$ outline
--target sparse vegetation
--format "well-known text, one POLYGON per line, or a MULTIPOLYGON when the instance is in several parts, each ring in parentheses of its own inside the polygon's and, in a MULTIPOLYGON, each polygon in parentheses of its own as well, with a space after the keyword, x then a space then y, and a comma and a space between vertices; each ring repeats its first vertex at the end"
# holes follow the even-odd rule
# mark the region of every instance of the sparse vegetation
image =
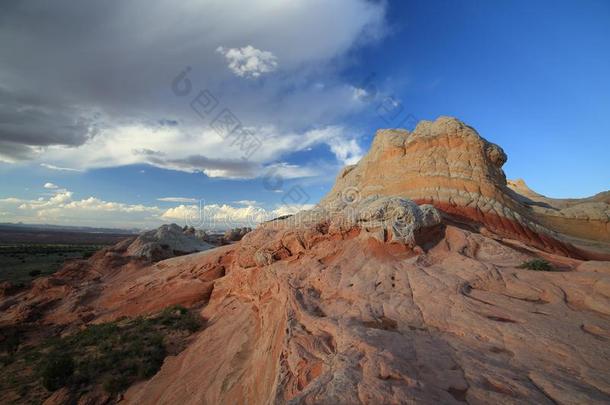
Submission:
POLYGON ((555 270, 551 264, 547 261, 542 259, 532 259, 534 260, 527 261, 521 264, 518 268, 533 270, 538 271, 555 271, 555 270))
POLYGON ((102 248, 102 245, 73 245, 51 244, 19 244, 17 245, 0 245, 0 282, 9 281, 16 284, 23 283, 28 283, 35 278, 50 275, 57 271, 67 259, 81 259, 90 257, 96 251, 102 248))
POLYGON ((200 323, 196 317, 185 308, 180 306, 171 306, 162 311, 158 319, 162 325, 178 330, 185 330, 190 332, 194 332, 200 328, 200 323))
POLYGON ((42 364, 42 383, 45 388, 50 391, 54 391, 62 387, 68 383, 70 377, 73 375, 75 367, 74 360, 69 356, 61 352, 51 352, 42 364))
POLYGON ((188 336, 200 328, 200 323, 195 314, 181 306, 172 306, 151 317, 131 319, 122 319, 117 321, 89 326, 85 329, 66 336, 49 338, 34 347, 21 345, 17 331, 4 331, 7 338, 2 348, 5 353, 2 357, 3 366, 0 370, 0 393, 9 391, 18 392, 21 397, 20 402, 40 402, 53 391, 66 386, 78 397, 88 392, 103 390, 112 396, 125 390, 136 381, 149 378, 159 370, 167 354, 175 354, 181 350, 188 336), (20 387, 30 387, 20 392, 20 387))
POLYGON ((0 328, 0 353, 11 354, 17 350, 21 341, 22 333, 18 327, 13 327, 8 326, 0 328))

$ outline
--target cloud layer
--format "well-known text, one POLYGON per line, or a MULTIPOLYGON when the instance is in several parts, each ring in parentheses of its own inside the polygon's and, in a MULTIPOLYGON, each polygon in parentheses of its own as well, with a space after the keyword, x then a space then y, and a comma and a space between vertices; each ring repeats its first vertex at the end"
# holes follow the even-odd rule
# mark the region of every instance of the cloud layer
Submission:
POLYGON ((82 225, 124 228, 132 227, 143 228, 156 227, 163 223, 173 222, 183 225, 187 224, 201 228, 222 230, 233 227, 244 226, 254 227, 259 223, 284 215, 294 213, 302 209, 310 208, 312 204, 284 205, 269 209, 259 206, 256 201, 236 201, 236 205, 224 204, 205 204, 193 198, 175 197, 161 197, 157 200, 164 203, 180 203, 166 209, 155 205, 133 204, 105 200, 92 196, 84 198, 75 198, 74 192, 65 189, 51 183, 46 183, 41 190, 51 191, 52 195, 31 199, 12 197, 0 199, 0 221, 21 221, 27 223, 46 223, 70 225, 78 224, 82 225))
POLYGON ((0 8, 0 160, 7 162, 34 161, 49 169, 70 171, 135 163, 149 163, 161 167, 189 171, 197 170, 216 177, 254 177, 269 164, 275 164, 304 145, 327 144, 341 163, 353 161, 360 155, 356 135, 338 125, 343 117, 358 111, 361 105, 353 96, 353 88, 334 74, 342 56, 352 47, 378 39, 384 32, 384 3, 361 0, 297 0, 289 2, 266 0, 189 1, 178 4, 165 0, 123 2, 118 0, 89 4, 74 0, 59 0, 51 4, 26 0, 19 2, 3 2, 0 8), (189 105, 196 91, 207 89, 219 103, 218 108, 227 108, 265 144, 245 163, 232 144, 210 130, 210 121, 203 120, 189 105), (194 88, 191 96, 182 98, 171 92, 171 82, 186 66, 192 67, 190 80, 194 88))
POLYGON ((284 178, 310 177, 321 175, 326 168, 318 162, 303 166, 295 166, 282 161, 282 157, 288 154, 307 150, 315 145, 326 144, 335 156, 339 165, 350 164, 360 159, 363 153, 356 141, 346 129, 340 126, 329 126, 300 133, 292 132, 280 132, 277 127, 269 126, 256 128, 250 127, 260 141, 260 145, 245 159, 244 150, 236 141, 235 137, 223 138, 213 130, 208 128, 198 132, 182 130, 174 127, 133 125, 117 128, 103 136, 98 136, 78 148, 59 146, 49 147, 44 154, 44 160, 75 168, 97 168, 136 164, 149 164, 157 167, 188 172, 201 172, 210 177, 239 178, 251 178, 260 176, 272 169, 276 169, 284 178))

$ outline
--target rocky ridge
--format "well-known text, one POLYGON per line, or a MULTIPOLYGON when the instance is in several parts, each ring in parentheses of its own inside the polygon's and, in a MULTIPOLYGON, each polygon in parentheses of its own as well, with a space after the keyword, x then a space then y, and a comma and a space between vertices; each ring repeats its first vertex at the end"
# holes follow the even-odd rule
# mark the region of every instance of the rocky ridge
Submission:
POLYGON ((207 235, 202 231, 187 227, 183 228, 175 224, 169 225, 163 225, 157 229, 141 233, 134 241, 130 243, 127 249, 127 255, 134 257, 141 257, 149 260, 156 261, 169 258, 176 256, 207 250, 214 247, 206 242, 207 235))
POLYGON ((233 244, 153 263, 130 256, 128 242, 97 254, 86 263, 65 268, 52 277, 41 279, 32 290, 1 298, 0 323, 28 322, 42 328, 52 325, 68 328, 101 321, 149 314, 175 304, 199 309, 206 326, 178 356, 166 358, 161 370, 151 379, 130 387, 120 402, 137 404, 272 403, 372 404, 501 403, 505 404, 608 403, 610 392, 610 262, 585 260, 582 252, 544 222, 507 183, 501 167, 507 158, 500 148, 484 140, 473 129, 454 119, 442 118, 433 123, 423 121, 412 134, 397 129, 379 132, 368 155, 358 165, 344 169, 331 193, 314 209, 262 224, 233 244), (553 271, 530 271, 520 265, 535 258, 548 261, 553 271))
POLYGON ((523 179, 507 182, 508 187, 518 194, 517 198, 534 212, 541 222, 551 229, 565 235, 607 243, 610 239, 610 191, 599 193, 591 197, 579 199, 564 199, 550 198, 539 194, 530 189, 523 179))
POLYGON ((590 202, 580 201, 563 210, 559 221, 550 220, 550 215, 543 216, 530 205, 525 203, 526 198, 511 190, 502 168, 508 157, 500 147, 485 140, 473 128, 454 118, 441 117, 434 121, 421 121, 412 133, 399 129, 379 130, 367 155, 358 164, 345 167, 337 178, 336 184, 326 198, 322 200, 322 205, 340 197, 359 198, 377 194, 403 196, 419 203, 430 203, 448 214, 481 224, 493 232, 527 241, 540 248, 578 257, 607 258, 607 255, 583 251, 564 240, 558 231, 573 236, 584 237, 606 242, 610 241, 609 201, 590 202), (579 221, 585 218, 586 226, 569 226, 557 224, 579 221), (586 216, 582 219, 582 212, 587 212, 586 216))

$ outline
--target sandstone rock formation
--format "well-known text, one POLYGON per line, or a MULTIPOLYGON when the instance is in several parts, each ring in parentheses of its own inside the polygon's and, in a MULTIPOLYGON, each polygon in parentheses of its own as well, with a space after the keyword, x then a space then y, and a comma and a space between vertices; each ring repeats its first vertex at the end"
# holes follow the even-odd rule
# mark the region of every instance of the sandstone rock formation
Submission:
POLYGON ((154 261, 161 260, 180 255, 211 249, 213 246, 205 242, 205 233, 196 231, 191 228, 182 228, 175 224, 164 225, 155 230, 147 231, 141 234, 131 243, 127 249, 127 254, 134 257, 142 257, 154 261))
POLYGON ((583 239, 590 239, 607 244, 610 240, 610 191, 603 192, 589 198, 577 199, 558 199, 546 197, 535 192, 528 187, 523 179, 513 181, 508 180, 507 185, 518 194, 518 199, 535 213, 540 222, 549 228, 563 234, 583 239))
POLYGON ((322 204, 340 198, 361 198, 376 194, 404 196, 420 203, 429 203, 449 214, 482 224, 489 229, 500 234, 526 240, 539 247, 578 257, 600 257, 595 252, 584 252, 569 245, 554 230, 605 241, 610 240, 607 202, 593 202, 570 207, 558 221, 547 218, 543 221, 537 213, 509 188, 502 167, 508 158, 501 148, 485 140, 471 127, 454 118, 442 117, 433 122, 422 120, 411 134, 405 130, 379 130, 367 155, 356 165, 348 166, 339 174, 336 184, 322 204), (574 217, 582 218, 597 229, 587 231, 586 226, 557 226, 557 224, 574 217), (581 232, 570 232, 578 227, 581 232), (589 204, 599 204, 595 208, 589 204))
POLYGON ((472 403, 602 404, 610 402, 610 261, 587 261, 524 200, 535 198, 510 190, 501 169, 506 157, 500 148, 482 139, 474 130, 454 119, 443 118, 433 123, 421 123, 412 135, 400 130, 380 131, 369 154, 358 165, 344 169, 331 193, 316 208, 262 224, 234 244, 153 263, 131 256, 130 240, 94 255, 88 262, 69 265, 53 276, 38 280, 32 289, 0 296, 0 324, 23 323, 39 329, 61 326, 63 333, 88 323, 149 314, 176 303, 200 309, 206 325, 185 350, 175 357, 168 357, 155 377, 130 387, 120 402, 130 404, 206 404, 229 403, 272 404, 401 404, 472 403), (555 271, 532 271, 520 266, 531 259, 546 259, 555 271))
POLYGON ((230 242, 235 242, 240 240, 248 233, 252 231, 253 230, 249 227, 243 227, 239 228, 233 228, 226 231, 223 236, 225 241, 230 242))

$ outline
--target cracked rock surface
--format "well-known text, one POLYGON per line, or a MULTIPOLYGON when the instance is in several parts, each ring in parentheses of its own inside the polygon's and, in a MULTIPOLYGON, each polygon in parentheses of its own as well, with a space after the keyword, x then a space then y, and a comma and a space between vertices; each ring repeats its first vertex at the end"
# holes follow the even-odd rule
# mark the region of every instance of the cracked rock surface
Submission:
MULTIPOLYGON (((362 227, 336 227, 324 217, 299 227, 287 220, 273 222, 258 228, 235 246, 199 254, 191 260, 201 267, 223 262, 224 276, 216 279, 209 302, 202 312, 209 325, 188 349, 175 358, 168 359, 156 377, 127 391, 127 403, 247 403, 264 404, 279 403, 368 404, 391 403, 604 403, 610 400, 610 262, 584 262, 542 252, 515 241, 491 238, 449 224, 424 252, 390 240, 381 241, 362 227), (563 272, 540 272, 516 268, 523 261, 542 254, 563 272), (254 264, 248 259, 263 246, 272 259, 254 264)), ((171 263, 184 257, 163 262, 174 278, 184 277, 184 269, 171 263)))

